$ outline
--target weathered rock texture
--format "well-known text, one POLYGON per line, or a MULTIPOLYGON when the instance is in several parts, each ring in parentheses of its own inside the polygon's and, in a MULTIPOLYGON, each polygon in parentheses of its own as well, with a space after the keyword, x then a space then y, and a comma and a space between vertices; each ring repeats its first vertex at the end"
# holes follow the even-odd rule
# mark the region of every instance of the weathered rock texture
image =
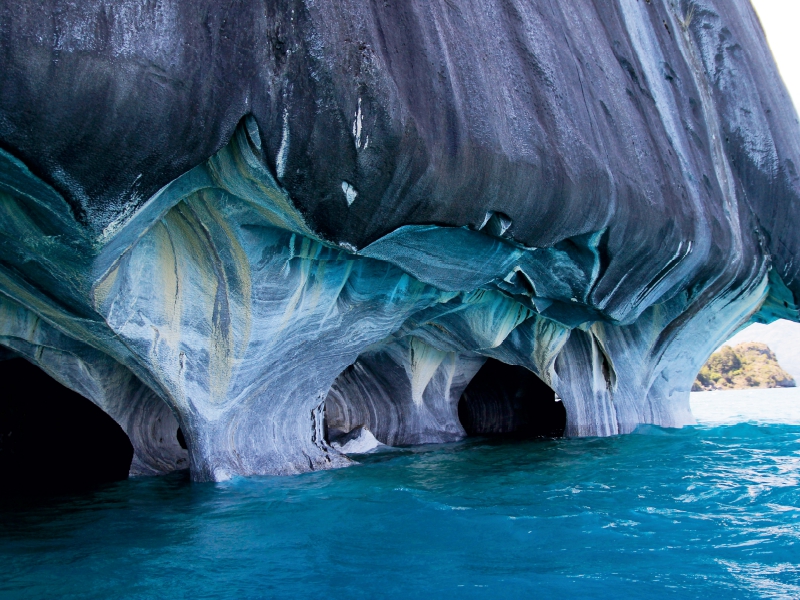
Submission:
POLYGON ((565 403, 568 435, 609 435, 630 431, 642 422, 674 427, 693 422, 687 398, 695 375, 712 350, 745 322, 783 317, 797 320, 800 128, 755 16, 746 0, 314 2, 310 0, 117 2, 3 1, 0 14, 0 282, 3 301, 2 342, 103 407, 128 432, 135 449, 133 473, 166 472, 185 458, 176 442, 157 442, 159 428, 183 429, 194 478, 220 480, 235 474, 292 473, 344 465, 350 461, 328 443, 325 413, 338 429, 365 426, 380 442, 409 443, 458 439, 463 433, 456 400, 486 357, 526 368, 547 383, 565 403))

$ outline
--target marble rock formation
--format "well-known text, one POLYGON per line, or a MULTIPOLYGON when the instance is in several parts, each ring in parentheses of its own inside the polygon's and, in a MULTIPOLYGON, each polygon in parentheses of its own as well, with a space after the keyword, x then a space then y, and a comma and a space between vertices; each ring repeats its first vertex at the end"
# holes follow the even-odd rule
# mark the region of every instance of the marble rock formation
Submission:
MULTIPOLYGON (((648 422, 672 428, 693 422, 687 398, 695 376, 709 354, 744 323, 799 316, 800 126, 748 0, 362 1, 246 0, 135 0, 3 0, 0 10, 0 343, 99 405, 121 425, 134 446, 133 474, 164 473, 188 464, 195 480, 221 480, 235 475, 288 474, 347 465, 351 459, 332 446, 332 434, 393 444, 453 441, 466 435, 457 411, 462 392, 488 359, 529 370, 563 400, 568 436, 614 435, 648 422), (180 426, 188 451, 174 436, 180 426)), ((485 423, 504 422, 484 402, 485 423)))

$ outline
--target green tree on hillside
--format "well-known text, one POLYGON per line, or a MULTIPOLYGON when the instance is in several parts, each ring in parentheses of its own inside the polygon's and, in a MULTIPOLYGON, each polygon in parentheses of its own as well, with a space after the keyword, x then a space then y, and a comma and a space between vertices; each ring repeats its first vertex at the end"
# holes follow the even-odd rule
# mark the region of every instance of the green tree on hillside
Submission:
POLYGON ((776 356, 767 345, 748 341, 733 348, 726 345, 712 355, 700 371, 693 386, 692 391, 703 391, 729 389, 795 387, 795 380, 779 366, 776 356))

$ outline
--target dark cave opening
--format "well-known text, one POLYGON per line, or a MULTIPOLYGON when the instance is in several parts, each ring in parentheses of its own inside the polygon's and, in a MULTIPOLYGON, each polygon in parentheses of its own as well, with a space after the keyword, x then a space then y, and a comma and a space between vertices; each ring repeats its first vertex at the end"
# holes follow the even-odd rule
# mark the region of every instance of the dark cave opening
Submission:
POLYGON ((184 435, 180 426, 177 430, 176 434, 176 438, 178 442, 180 447, 184 450, 187 450, 188 448, 184 435))
POLYGON ((126 434, 114 420, 89 400, 60 384, 36 366, 21 358, 0 361, 0 381, 4 387, 0 397, 0 478, 3 482, 4 496, 11 496, 78 491, 98 484, 127 478, 133 455, 133 448, 126 434))
POLYGON ((468 436, 498 436, 524 438, 550 437, 562 437, 566 427, 566 410, 552 389, 532 372, 520 366, 508 365, 490 358, 470 382, 461 396, 458 407, 459 419, 468 436))

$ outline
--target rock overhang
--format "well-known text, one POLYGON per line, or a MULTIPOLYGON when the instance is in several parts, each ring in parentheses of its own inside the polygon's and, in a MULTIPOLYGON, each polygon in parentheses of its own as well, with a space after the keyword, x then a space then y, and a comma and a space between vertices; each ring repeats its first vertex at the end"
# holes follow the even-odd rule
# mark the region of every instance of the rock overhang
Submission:
MULTIPOLYGON (((715 345, 749 319, 797 318, 795 276, 798 125, 751 8, 746 3, 621 1, 601 8, 589 3, 532 6, 409 3, 401 7, 293 2, 225 8, 193 1, 148 7, 94 2, 57 14, 65 34, 52 46, 35 16, 56 6, 7 7, 2 42, 10 57, 0 108, 3 207, 0 287, 11 309, 46 328, 49 336, 125 373, 127 390, 142 388, 174 415, 185 434, 195 478, 220 479, 230 474, 289 473, 348 464, 324 437, 324 399, 347 366, 360 365, 347 389, 371 389, 378 399, 388 385, 398 393, 391 408, 395 434, 438 423, 442 440, 460 435, 452 397, 481 360, 495 359, 532 370, 564 400, 569 436, 630 432, 639 422, 676 426, 691 422, 687 396, 695 374, 715 345), (424 420, 413 416, 425 397, 431 408, 424 420), (52 84, 51 94, 35 93, 41 77, 52 84), (204 15, 209 37, 199 36, 196 16, 204 15), (77 72, 85 78, 67 85, 64 78, 77 72), (79 24, 103 23, 89 34, 79 24), (397 374, 381 381, 380 370, 397 374)), ((147 427, 127 425, 135 450, 163 471, 170 460, 154 459, 147 427)), ((14 344, 32 346, 39 335, 8 322, 14 344)), ((106 395, 91 398, 113 416, 106 395)), ((110 367, 92 371, 107 379, 110 367)))

